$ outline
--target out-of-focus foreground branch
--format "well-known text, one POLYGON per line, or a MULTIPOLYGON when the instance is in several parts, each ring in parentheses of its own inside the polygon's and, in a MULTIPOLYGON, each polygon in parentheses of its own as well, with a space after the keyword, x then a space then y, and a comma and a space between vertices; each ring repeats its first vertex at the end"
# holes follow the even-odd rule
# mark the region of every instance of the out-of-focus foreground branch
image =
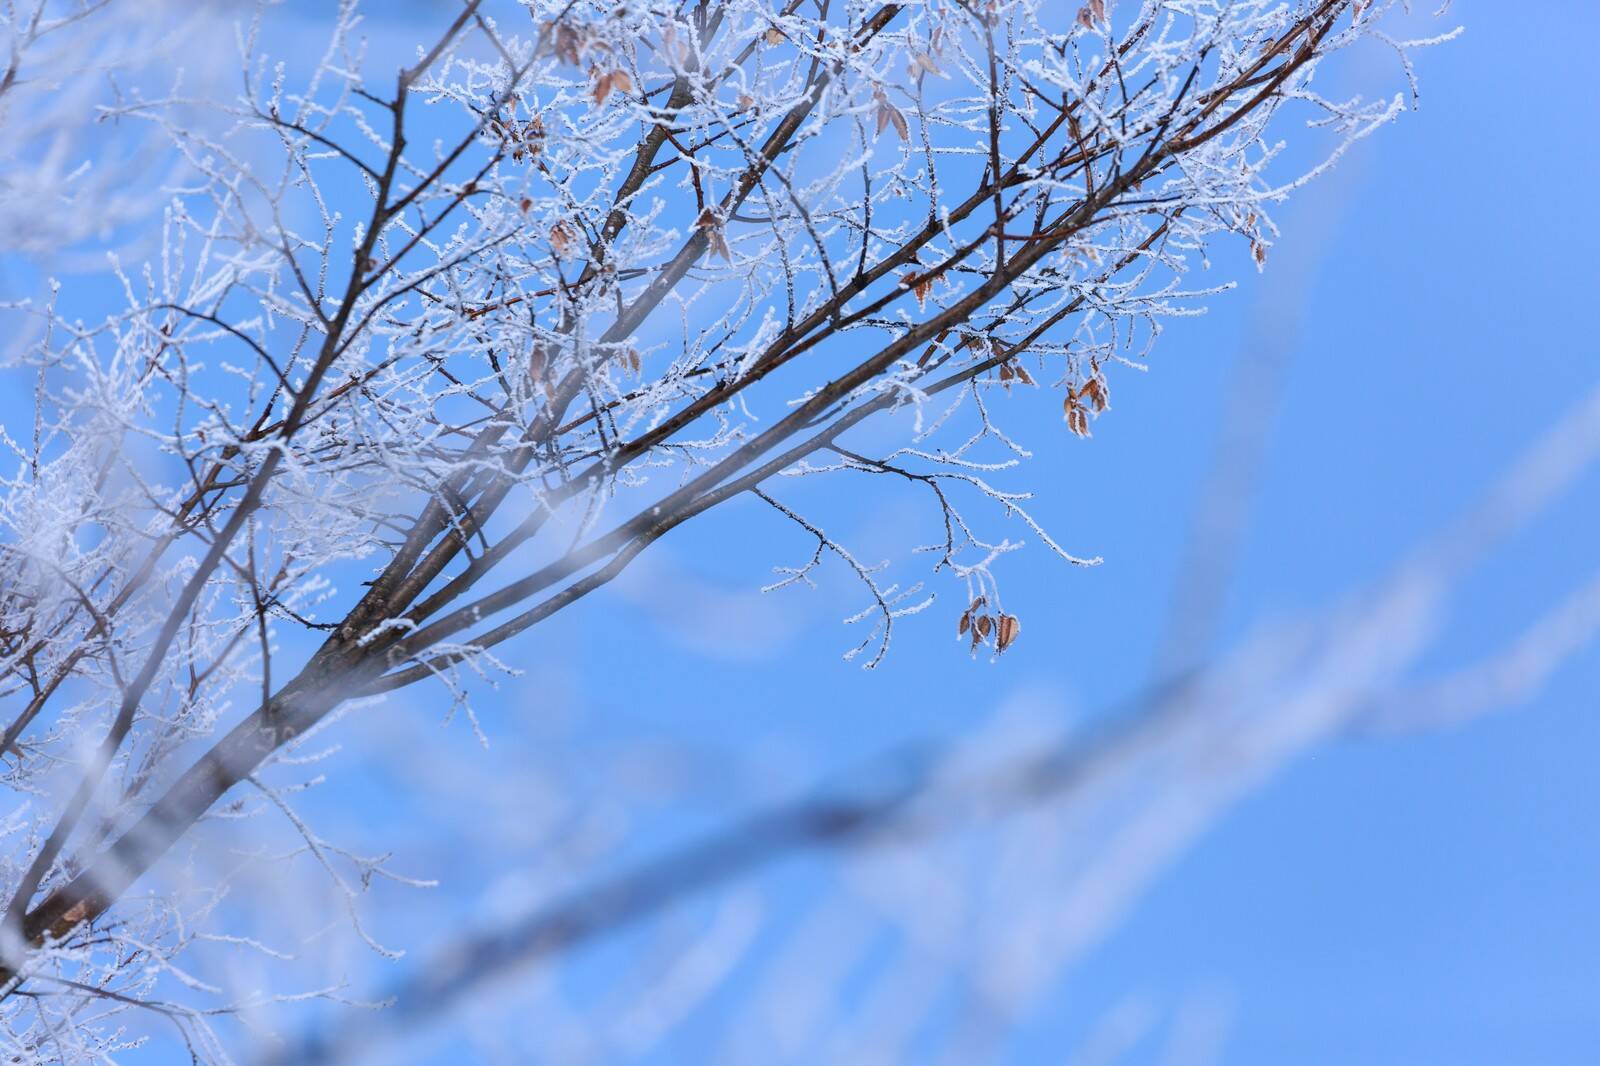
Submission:
MULTIPOLYGON (((446 941, 383 997, 385 1011, 355 1014, 333 1030, 289 1044, 277 1062, 354 1062, 381 1055, 408 1031, 440 1023, 494 986, 708 892, 723 890, 774 862, 815 849, 841 849, 870 865, 873 852, 935 850, 941 840, 1034 811, 1063 834, 1076 865, 1074 874, 1048 887, 1063 913, 1092 897, 1102 910, 1059 951, 1068 960, 1107 931, 1150 881, 1227 807, 1315 745, 1484 712, 1532 693, 1549 673, 1600 635, 1600 572, 1502 652, 1444 681, 1418 686, 1409 680, 1416 662, 1448 628, 1451 592, 1496 545, 1537 517, 1600 458, 1600 390, 1535 445, 1469 513, 1418 549, 1385 578, 1318 617, 1274 626, 1203 669, 1171 679, 1090 723, 1088 731, 1000 746, 928 744, 862 768, 800 800, 770 809, 605 879, 585 883, 507 923, 446 941)), ((959 868, 931 862, 947 881, 959 868)))

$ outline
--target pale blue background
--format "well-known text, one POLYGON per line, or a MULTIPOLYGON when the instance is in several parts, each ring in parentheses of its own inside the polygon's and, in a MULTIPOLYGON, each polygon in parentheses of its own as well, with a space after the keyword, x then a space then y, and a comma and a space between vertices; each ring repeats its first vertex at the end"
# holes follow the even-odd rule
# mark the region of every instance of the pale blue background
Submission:
MULTIPOLYGON (((583 626, 543 637, 574 657, 570 681, 587 712, 626 738, 665 733, 732 748, 774 734, 800 738, 820 768, 927 733, 954 735, 1012 691, 1037 685, 1091 708, 1108 706, 1146 677, 1234 360, 1257 344, 1282 342, 1291 361, 1261 497, 1227 615, 1236 634, 1248 621, 1321 605, 1383 569, 1462 508, 1532 440, 1600 380, 1594 202, 1600 110, 1591 66, 1600 17, 1592 3, 1459 4, 1446 23, 1468 27, 1461 40, 1420 56, 1424 101, 1281 215, 1286 230, 1270 265, 1311 260, 1303 278, 1249 277, 1206 318, 1175 324, 1151 360, 1150 374, 1115 376, 1114 407, 1087 448, 1063 439, 1046 411, 1021 436, 1040 453, 1040 515, 1070 550, 1107 556, 1097 571, 1069 571, 1038 552, 1011 571, 1010 606, 1027 621, 1023 639, 999 666, 969 663, 948 640, 945 614, 907 625, 887 664, 870 675, 837 660, 850 635, 829 623, 843 611, 801 610, 806 624, 771 655, 747 662, 696 654, 649 614, 602 593, 579 608, 583 626), (619 645, 637 657, 617 670, 619 645)), ((1225 1063, 1507 1064, 1600 1062, 1600 789, 1599 656, 1590 648, 1529 705, 1449 731, 1393 740, 1353 740, 1318 753, 1254 796, 1159 883, 1128 923, 1059 992, 1059 1003, 1012 1044, 1016 1062, 1059 1062, 1092 1020, 1134 988, 1171 1000, 1198 988, 1222 988, 1234 1006, 1225 1063)), ((1600 564, 1600 479, 1591 474, 1557 510, 1512 544, 1464 589, 1447 638, 1427 665, 1442 670, 1492 652, 1600 564)), ((753 507, 665 542, 678 565, 732 584, 758 584, 786 532, 753 507)), ((671 1053, 693 1061, 693 1025, 671 1053)), ((1397 71, 1380 63, 1366 71, 1397 87, 1397 71)))
MULTIPOLYGON (((604 591, 517 647, 536 677, 480 705, 491 738, 531 713, 570 722, 586 747, 659 740, 692 745, 734 765, 755 749, 785 752, 793 787, 908 738, 958 735, 1017 691, 1040 691, 1090 711, 1110 706, 1146 681, 1236 358, 1267 344, 1291 359, 1259 503, 1229 604, 1226 639, 1261 619, 1320 606, 1384 569, 1462 508, 1532 440, 1600 380, 1594 214, 1600 110, 1593 69, 1600 11, 1590 0, 1490 3, 1458 3, 1464 38, 1420 56, 1423 106, 1357 149, 1335 177, 1310 189, 1279 216, 1286 230, 1263 278, 1250 275, 1206 317, 1174 324, 1142 374, 1114 376, 1114 407, 1087 445, 1067 439, 1046 397, 1017 433, 1038 452, 1039 516, 1069 550, 1107 558, 1096 571, 1069 570, 1038 551, 1007 566, 1009 606, 1025 619, 1024 637, 999 665, 969 661, 950 640, 950 605, 905 625, 885 666, 867 674, 837 655, 856 638, 834 623, 855 602, 839 588, 783 592, 748 649, 737 624, 664 613, 625 588, 604 591)), ((1132 989, 1170 1000, 1214 988, 1233 1003, 1224 1063, 1581 1064, 1600 1062, 1600 787, 1598 783, 1600 656, 1588 648, 1528 705, 1451 730, 1395 739, 1353 739, 1316 753, 1255 794, 1167 874, 1010 1048, 1015 1062, 1059 1063, 1092 1021, 1132 989)), ((1441 671, 1492 652, 1600 566, 1600 478, 1591 473, 1565 502, 1498 556, 1462 591, 1448 637, 1426 665, 1441 671)), ((736 507, 667 538, 645 575, 682 572, 731 590, 764 584, 769 566, 803 559, 808 546, 757 507, 736 507)), ((440 873, 471 920, 471 877, 505 872, 481 857, 406 846, 407 803, 427 803, 372 760, 326 802, 362 811, 361 822, 414 872, 440 873)), ((726 814, 711 783, 707 802, 633 845, 645 852, 726 814)), ((723 1000, 714 998, 662 1056, 691 1063, 723 1000)), ((772 889, 800 898, 816 869, 808 861, 781 869, 772 889)), ((855 522, 865 558, 886 515, 868 499, 855 522)), ((427 4, 373 9, 385 29, 428 14, 427 4)), ((515 760, 516 744, 483 757, 486 775, 515 760)), ((1378 85, 1398 90, 1398 70, 1374 58, 1378 85)))
MULTIPOLYGON (((1281 217, 1287 229, 1273 260, 1309 253, 1317 262, 1303 292, 1253 277, 1206 318, 1174 326, 1143 377, 1117 376, 1114 414, 1099 421, 1091 448, 1031 433, 1041 455, 1042 514, 1071 550, 1107 556, 1098 571, 1066 571, 1039 553, 1007 592, 1028 629, 1001 666, 972 665, 947 642, 942 618, 907 627, 888 664, 869 675, 836 660, 847 636, 818 618, 775 659, 714 664, 638 635, 637 618, 603 595, 581 608, 594 639, 571 644, 586 702, 628 734, 685 731, 731 743, 777 719, 825 753, 877 750, 899 737, 954 732, 1016 685, 1059 687, 1087 707, 1106 706, 1138 684, 1151 659, 1232 362, 1286 303, 1305 302, 1300 330, 1282 337, 1293 359, 1257 514, 1231 603, 1233 623, 1324 603, 1383 568, 1474 499, 1475 492, 1600 379, 1594 201, 1600 110, 1592 59, 1600 15, 1592 3, 1457 4, 1465 37, 1421 56, 1423 106, 1354 152, 1341 174, 1310 190, 1281 217), (631 633, 639 659, 625 672, 614 669, 614 640, 631 633), (716 671, 711 699, 685 696, 708 668, 716 671)), ((1588 649, 1531 704, 1454 730, 1398 740, 1353 740, 1315 755, 1254 796, 1157 886, 1125 927, 1060 991, 1059 1026, 1034 1026, 1013 1045, 1019 1062, 1060 1062, 1082 1028, 1132 987, 1171 997, 1201 985, 1227 988, 1235 1010, 1223 1061, 1236 1064, 1600 1063, 1600 774, 1600 656, 1588 649)), ((1569 499, 1468 584, 1435 668, 1488 654, 1600 565, 1600 479, 1591 474, 1569 499)), ((691 568, 754 583, 771 557, 768 545, 709 558, 765 515, 668 543, 691 568)))

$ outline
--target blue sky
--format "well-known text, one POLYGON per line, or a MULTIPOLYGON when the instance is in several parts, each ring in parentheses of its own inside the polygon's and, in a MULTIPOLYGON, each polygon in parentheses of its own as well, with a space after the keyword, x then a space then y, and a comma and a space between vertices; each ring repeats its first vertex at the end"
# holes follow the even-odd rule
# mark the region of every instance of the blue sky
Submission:
MULTIPOLYGON (((646 823, 622 854, 650 854, 756 801, 801 790, 816 777, 916 737, 958 738, 1019 697, 1064 720, 1087 719, 1143 685, 1157 655, 1192 513, 1242 357, 1285 359, 1281 401, 1220 638, 1224 646, 1264 622, 1316 609, 1381 574, 1472 501, 1542 431, 1600 380, 1600 350, 1580 311, 1592 305, 1600 275, 1588 253, 1596 91, 1583 70, 1600 17, 1590 4, 1535 5, 1458 4, 1464 37, 1420 57, 1423 101, 1279 214, 1284 230, 1264 276, 1249 274, 1204 317, 1171 324, 1144 374, 1113 377, 1113 408, 1088 444, 1067 438, 1047 396, 1016 432, 1037 454, 1038 515, 1071 552, 1106 558, 1097 570, 1071 570, 1038 551, 1007 564, 1009 605, 1024 619, 1024 636, 1000 663, 971 662, 952 640, 951 608, 907 621, 886 664, 868 673, 838 657, 857 638, 836 623, 858 600, 845 580, 756 598, 771 565, 801 560, 809 546, 756 506, 734 506, 662 541, 629 579, 588 600, 520 648, 529 673, 480 705, 492 742, 485 773, 511 772, 529 746, 573 744, 578 755, 649 742, 695 753, 696 796, 646 823)), ((1600 1060, 1600 839, 1591 829, 1600 801, 1593 773, 1600 657, 1588 649, 1526 705, 1451 729, 1395 738, 1355 737, 1320 748, 1251 795, 1169 870, 1005 1046, 1011 1062, 1058 1062, 1130 994, 1171 1009, 1207 996, 1228 1006, 1223 1063, 1588 1063, 1600 1060)), ((1460 590, 1446 636, 1424 662, 1423 676, 1480 659, 1507 642, 1600 564, 1600 479, 1592 474, 1557 507, 1503 549, 1460 590)), ((463 921, 481 923, 486 896, 515 909, 539 880, 432 844, 411 866, 462 865, 452 883, 463 921)), ((737 979, 662 1047, 662 1061, 695 1061, 742 1006, 737 979)), ((827 858, 789 863, 759 879, 784 926, 833 873, 827 858)), ((409 784, 376 757, 364 762, 362 805, 403 839, 409 784)), ((865 496, 840 533, 866 560, 908 514, 898 501, 865 496)), ((579 959, 578 983, 613 980, 639 942, 626 937, 579 959)), ((1390 93, 1403 88, 1398 69, 1375 50, 1355 76, 1390 93)), ((1162 1061, 1163 1039, 1150 1038, 1130 1061, 1162 1061)), ((455 1046, 448 1028, 433 1047, 445 1062, 455 1046)))
MULTIPOLYGON (((1318 609, 1382 574, 1457 513, 1600 379, 1600 347, 1589 319, 1600 286, 1592 192, 1600 95, 1590 71, 1600 9, 1585 0, 1500 5, 1464 0, 1447 19, 1468 32, 1419 58, 1423 100, 1279 214, 1283 234, 1262 277, 1251 272, 1205 316, 1172 323, 1143 373, 1113 376, 1113 407, 1088 443, 1069 438, 1048 395, 1013 429, 1033 451, 1038 516, 1070 552, 1105 557, 1095 570, 1070 569, 1040 550, 1006 563, 1008 605, 1025 621, 1021 640, 1000 662, 971 661, 955 641, 950 603, 904 624, 886 663, 869 673, 839 657, 858 638, 836 621, 860 606, 845 580, 757 597, 773 565, 802 561, 810 546, 757 505, 734 505, 668 537, 622 582, 590 598, 512 650, 527 672, 478 704, 493 749, 479 756, 485 780, 555 751, 577 776, 593 753, 653 743, 688 754, 699 780, 668 817, 646 818, 621 855, 645 854, 911 739, 960 738, 1019 699, 1062 722, 1088 720, 1148 682, 1219 426, 1245 357, 1283 358, 1283 385, 1256 504, 1222 620, 1222 647, 1271 621, 1318 609)), ((1447 729, 1392 737, 1356 735, 1319 748, 1252 793, 1174 864, 1003 1047, 1008 1062, 1055 1063, 1132 993, 1171 1009, 1198 997, 1228 1004, 1222 1063, 1585 1064, 1600 1061, 1600 899, 1599 652, 1586 648, 1525 704, 1447 729)), ((342 777, 315 803, 421 874, 444 875, 439 906, 471 925, 493 907, 525 904, 542 892, 537 851, 452 852, 450 836, 407 832, 417 818, 457 819, 472 796, 466 782, 419 784, 385 761, 381 733, 394 728, 472 747, 424 693, 399 702, 404 726, 355 723, 342 777)), ((1491 655, 1600 567, 1600 474, 1592 471, 1554 509, 1503 547, 1459 590, 1446 635, 1422 664, 1424 678, 1491 655)), ((833 873, 826 857, 785 864, 759 879, 781 927, 833 873)), ((908 514, 898 499, 866 495, 837 534, 875 561, 908 514)), ((739 1007, 739 988, 708 1001, 661 1050, 662 1061, 694 1061, 739 1007)), ((580 958, 574 980, 605 983, 634 942, 626 939, 580 958)), ((1404 88, 1398 68, 1375 52, 1358 76, 1391 92, 1404 88)), ((381 922, 394 940, 425 939, 403 903, 381 922)), ((1163 1041, 1150 1039, 1128 1061, 1162 1062, 1163 1041)), ((385 28, 416 13, 400 6, 374 15, 385 28)), ((425 1052, 452 1062, 448 1030, 425 1052)), ((1218 276, 1240 264, 1219 256, 1218 276)))
MULTIPOLYGON (((615 595, 593 599, 562 644, 587 711, 627 736, 657 732, 735 747, 776 735, 808 752, 819 766, 926 732, 956 734, 1015 689, 1039 690, 1091 714, 1141 683, 1154 656, 1191 509, 1241 353, 1280 344, 1290 364, 1258 504, 1227 612, 1229 636, 1264 618, 1313 608, 1381 572, 1454 514, 1600 378, 1600 349, 1586 320, 1598 287, 1589 189, 1596 166, 1597 89, 1586 68, 1600 16, 1590 4, 1456 5, 1465 36, 1420 58, 1424 101, 1286 210, 1274 262, 1308 259, 1289 281, 1250 277, 1206 317, 1173 325, 1144 375, 1115 378, 1114 409, 1083 447, 1040 421, 1024 439, 1040 453, 1041 510, 1070 550, 1107 557, 1101 569, 1071 572, 1037 555, 1011 593, 1025 636, 999 665, 967 662, 935 620, 908 624, 888 663, 869 675, 837 660, 846 638, 814 604, 777 654, 752 662, 709 659, 671 636, 684 617, 649 624, 615 595), (613 668, 618 638, 634 656, 625 671, 613 668), (693 682, 711 673, 709 697, 693 682)), ((1354 738, 1320 750, 1253 795, 1160 880, 1127 922, 1059 990, 1059 999, 1010 1046, 1015 1062, 1060 1062, 1084 1025, 1132 989, 1170 998, 1215 989, 1232 1004, 1225 1063, 1588 1063, 1600 1060, 1600 838, 1591 830, 1600 802, 1593 766, 1600 657, 1588 649, 1524 706, 1444 731, 1390 739, 1354 738)), ((1543 521, 1514 540, 1461 590, 1447 635, 1425 665, 1438 671, 1490 654, 1600 564, 1600 481, 1592 474, 1543 521)), ((740 514, 662 545, 673 566, 728 584, 759 582, 776 534, 740 514)))

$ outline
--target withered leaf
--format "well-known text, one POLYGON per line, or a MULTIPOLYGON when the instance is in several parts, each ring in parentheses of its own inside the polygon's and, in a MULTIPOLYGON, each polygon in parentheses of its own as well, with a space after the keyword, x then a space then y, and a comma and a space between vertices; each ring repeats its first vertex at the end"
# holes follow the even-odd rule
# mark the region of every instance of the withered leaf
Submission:
POLYGON ((564 255, 572 243, 575 235, 571 227, 564 221, 559 221, 551 228, 550 237, 552 246, 558 255, 564 255))
POLYGON ((1020 623, 1014 615, 1000 614, 996 637, 997 652, 1004 652, 1015 640, 1020 631, 1020 623))
POLYGON ((724 236, 722 222, 710 208, 702 210, 695 223, 695 229, 705 231, 710 252, 731 263, 731 251, 724 236))
POLYGON ((919 308, 925 307, 927 299, 931 292, 932 280, 930 276, 925 274, 907 274, 902 277, 902 282, 910 288, 917 300, 919 308))
POLYGON ((602 104, 612 91, 624 93, 632 91, 633 85, 630 75, 625 70, 618 69, 603 73, 599 73, 593 89, 593 93, 596 104, 602 104))
POLYGON ((536 48, 536 57, 555 56, 564 63, 575 66, 579 65, 582 53, 588 44, 587 35, 580 28, 562 21, 548 21, 541 25, 539 42, 536 48))
POLYGON ((1097 415, 1109 407, 1109 395, 1107 387, 1103 378, 1097 375, 1084 383, 1077 392, 1078 400, 1087 399, 1097 415))
POLYGON ((881 135, 891 124, 902 141, 909 141, 909 128, 905 118, 898 108, 891 104, 880 89, 873 94, 876 104, 876 135, 881 135))
POLYGON ((897 108, 890 107, 890 119, 895 128, 897 133, 903 142, 909 142, 909 131, 907 121, 903 115, 897 108))

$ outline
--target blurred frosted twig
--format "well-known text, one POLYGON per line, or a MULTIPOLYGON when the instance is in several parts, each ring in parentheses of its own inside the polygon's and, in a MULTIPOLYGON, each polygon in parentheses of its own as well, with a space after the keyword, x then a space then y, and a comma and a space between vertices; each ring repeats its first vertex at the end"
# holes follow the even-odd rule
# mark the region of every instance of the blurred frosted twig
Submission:
MULTIPOLYGON (((495 929, 452 937, 389 995, 390 1009, 289 1045, 284 1062, 354 1062, 379 1052, 401 1033, 439 1022, 479 990, 741 879, 786 856, 818 849, 844 849, 887 903, 882 912, 913 923, 929 886, 963 880, 968 892, 987 891, 1004 905, 981 909, 983 923, 962 933, 975 939, 977 1000, 1002 1013, 1024 1011, 1046 983, 1113 928, 1153 878, 1227 807, 1311 746, 1345 734, 1350 724, 1406 692, 1405 675, 1441 633, 1454 586, 1501 541, 1536 518, 1600 457, 1600 389, 1534 444, 1476 506, 1369 589, 1351 596, 1321 616, 1272 627, 1206 668, 1172 680, 1092 722, 1088 731, 985 750, 985 744, 929 745, 862 768, 796 802, 755 815, 616 875, 586 884, 495 929), (959 859, 952 843, 981 829, 1027 861, 1023 867, 959 859)), ((1600 628, 1600 584, 1591 584, 1538 626, 1506 656, 1463 676, 1471 697, 1450 709, 1480 714, 1580 651, 1600 628)), ((1442 704, 1430 699, 1411 725, 1434 720, 1442 704)))

